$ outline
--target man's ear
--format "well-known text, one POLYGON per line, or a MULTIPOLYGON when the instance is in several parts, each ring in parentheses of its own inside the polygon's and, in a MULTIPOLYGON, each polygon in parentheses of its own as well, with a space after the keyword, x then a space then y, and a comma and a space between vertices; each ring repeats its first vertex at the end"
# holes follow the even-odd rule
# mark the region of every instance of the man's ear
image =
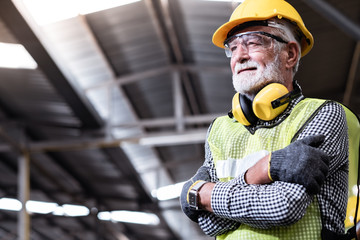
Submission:
POLYGON ((300 52, 300 50, 298 46, 295 42, 289 42, 288 45, 287 50, 287 54, 286 67, 290 69, 294 67, 296 64, 298 60, 300 52))

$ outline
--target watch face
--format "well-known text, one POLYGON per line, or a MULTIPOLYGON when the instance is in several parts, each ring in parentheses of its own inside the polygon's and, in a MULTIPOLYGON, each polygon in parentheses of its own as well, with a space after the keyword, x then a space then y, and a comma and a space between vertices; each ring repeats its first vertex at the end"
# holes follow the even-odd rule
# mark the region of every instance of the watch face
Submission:
POLYGON ((191 188, 188 194, 188 196, 190 208, 197 210, 199 209, 198 204, 197 196, 198 194, 198 190, 207 182, 199 179, 191 188))
POLYGON ((197 209, 197 191, 191 190, 189 192, 189 204, 191 208, 197 209))

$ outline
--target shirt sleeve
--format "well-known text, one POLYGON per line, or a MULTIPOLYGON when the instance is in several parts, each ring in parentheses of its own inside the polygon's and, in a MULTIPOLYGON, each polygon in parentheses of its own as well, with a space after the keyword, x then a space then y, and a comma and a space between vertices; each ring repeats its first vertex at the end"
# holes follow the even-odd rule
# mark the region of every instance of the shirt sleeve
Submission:
POLYGON ((199 225, 202 230, 206 235, 215 237, 223 234, 229 231, 236 230, 240 225, 240 223, 230 219, 225 219, 221 217, 217 216, 213 213, 207 212, 205 212, 199 215, 199 225))
POLYGON ((228 182, 217 182, 212 192, 211 205, 215 214, 219 216, 243 223, 256 228, 266 229, 275 226, 284 226, 292 224, 301 219, 304 215, 308 206, 312 202, 312 197, 307 194, 303 186, 296 184, 277 181, 271 184, 258 185, 252 184, 247 184, 244 179, 244 173, 242 175, 228 182))
MULTIPOLYGON (((239 227, 240 223, 230 219, 226 219, 222 217, 218 216, 213 213, 209 212, 204 212, 199 215, 198 222, 199 226, 206 235, 213 236, 218 236, 227 232, 228 231, 234 230, 239 227)), ((206 140, 205 145, 205 160, 204 165, 208 167, 211 180, 211 182, 217 182, 219 181, 216 175, 214 164, 208 142, 206 140)), ((211 124, 208 131, 208 135, 211 128, 211 124)))
POLYGON ((346 118, 345 111, 338 103, 334 102, 329 102, 322 107, 317 115, 310 121, 299 135, 298 140, 299 140, 311 135, 325 135, 325 140, 323 144, 319 148, 328 154, 331 158, 329 166, 329 174, 330 176, 338 170, 348 163, 348 138, 346 118))
MULTIPOLYGON (((212 193, 211 204, 214 211, 214 215, 220 219, 208 215, 200 218, 199 224, 201 228, 206 230, 213 224, 217 227, 218 233, 225 231, 217 221, 223 219, 235 221, 228 223, 235 227, 234 222, 246 224, 256 228, 261 228, 265 229, 274 226, 284 226, 292 224, 301 219, 304 215, 313 198, 308 194, 303 186, 296 184, 277 181, 271 184, 257 185, 251 185, 246 183, 244 179, 244 174, 228 182, 218 182, 212 161, 210 149, 207 149, 205 164, 211 166, 210 174, 216 183, 212 193)), ((326 137, 325 142, 319 147, 332 157, 330 164, 330 175, 346 161, 346 149, 340 146, 346 146, 346 123, 343 110, 338 104, 328 103, 318 111, 314 118, 309 122, 299 135, 298 140, 311 135, 324 134, 326 137)), ((328 176, 324 185, 331 181, 331 177, 328 176)), ((319 198, 323 197, 323 186, 319 198)), ((327 194, 332 195, 329 191, 327 194)))
POLYGON ((301 139, 307 136, 322 134, 326 136, 324 143, 319 147, 331 157, 328 175, 318 195, 317 196, 321 213, 323 226, 330 230, 338 233, 342 233, 345 231, 344 226, 344 222, 346 214, 346 210, 348 195, 348 166, 349 162, 348 157, 348 129, 345 112, 342 106, 335 102, 331 101, 324 105, 319 112, 309 124, 307 124, 303 131, 299 135, 298 139, 301 139))

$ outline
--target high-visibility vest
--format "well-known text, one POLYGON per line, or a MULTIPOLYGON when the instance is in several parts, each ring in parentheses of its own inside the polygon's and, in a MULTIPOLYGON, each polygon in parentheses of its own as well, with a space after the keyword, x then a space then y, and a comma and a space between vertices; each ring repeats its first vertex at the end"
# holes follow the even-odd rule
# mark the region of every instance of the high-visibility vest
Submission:
MULTIPOLYGON (((215 120, 213 124, 208 137, 208 141, 218 176, 221 181, 228 181, 239 175, 243 170, 241 161, 257 154, 267 154, 262 151, 272 152, 285 147, 295 140, 305 126, 316 114, 326 102, 325 100, 306 98, 298 103, 287 117, 272 127, 265 127, 257 129, 252 135, 244 126, 225 116, 215 120)), ((216 237, 221 240, 250 239, 273 240, 277 239, 306 240, 312 240, 321 239, 321 231, 322 227, 320 210, 315 196, 313 202, 308 206, 305 216, 293 225, 273 227, 269 229, 260 229, 251 227, 245 224, 241 224, 239 228, 216 237)), ((351 121, 355 122, 349 111, 344 107, 348 122, 352 125, 351 121)), ((350 145, 356 145, 356 141, 350 141, 350 145)), ((247 168, 250 163, 246 162, 247 168)), ((358 146, 355 152, 358 152, 358 146)))
MULTIPOLYGON (((348 108, 344 107, 347 119, 348 130, 349 138, 349 147, 350 151, 349 152, 349 197, 348 201, 347 212, 345 222, 345 228, 349 228, 354 226, 354 221, 356 209, 356 204, 357 200, 356 191, 354 193, 353 188, 355 187, 356 189, 359 163, 360 129, 360 125, 359 118, 351 111, 348 108)), ((358 209, 357 219, 357 223, 359 220, 360 214, 358 209)))

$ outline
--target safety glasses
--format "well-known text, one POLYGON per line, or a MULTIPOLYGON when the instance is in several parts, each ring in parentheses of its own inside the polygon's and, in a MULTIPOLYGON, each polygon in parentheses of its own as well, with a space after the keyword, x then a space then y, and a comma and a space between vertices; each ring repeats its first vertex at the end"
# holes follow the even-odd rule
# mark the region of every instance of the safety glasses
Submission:
POLYGON ((224 45, 225 49, 225 53, 228 58, 232 58, 232 53, 240 46, 247 50, 249 52, 255 52, 267 49, 271 46, 272 42, 272 38, 273 39, 281 43, 288 43, 288 41, 286 41, 280 37, 266 32, 260 31, 253 31, 255 32, 250 32, 240 33, 232 36, 225 40, 224 45))

